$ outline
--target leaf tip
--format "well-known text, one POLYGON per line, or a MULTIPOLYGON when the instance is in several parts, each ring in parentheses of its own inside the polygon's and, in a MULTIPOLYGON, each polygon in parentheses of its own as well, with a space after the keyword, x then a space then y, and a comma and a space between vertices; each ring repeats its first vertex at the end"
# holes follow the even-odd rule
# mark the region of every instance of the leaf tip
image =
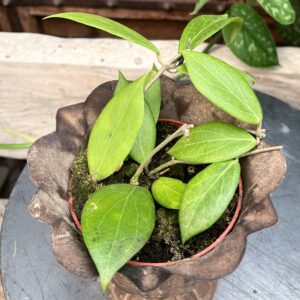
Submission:
POLYGON ((189 237, 185 235, 182 229, 181 230, 181 240, 183 247, 187 241, 188 241, 189 237))

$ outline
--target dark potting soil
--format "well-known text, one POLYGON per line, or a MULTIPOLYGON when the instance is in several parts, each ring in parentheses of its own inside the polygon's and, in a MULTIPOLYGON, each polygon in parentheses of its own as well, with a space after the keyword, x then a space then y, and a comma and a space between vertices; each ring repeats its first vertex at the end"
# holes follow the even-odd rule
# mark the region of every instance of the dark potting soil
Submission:
MULTIPOLYGON (((225 230, 233 217, 237 203, 238 194, 236 193, 228 208, 222 216, 212 227, 192 238, 183 246, 180 240, 180 232, 178 220, 178 211, 164 208, 155 202, 156 212, 156 223, 155 228, 150 239, 142 249, 131 259, 143 262, 162 262, 178 260, 192 256, 201 251, 214 242, 225 230)), ((128 183, 139 165, 129 158, 124 163, 120 170, 100 183, 95 182, 89 175, 87 161, 86 150, 83 150, 75 159, 71 168, 71 190, 73 197, 73 206, 75 213, 79 220, 83 207, 89 196, 95 191, 102 186, 117 183, 128 183)), ((172 177, 187 182, 199 172, 207 166, 203 165, 197 166, 187 165, 173 165, 164 176, 172 177)), ((157 144, 164 140, 167 136, 175 131, 177 127, 173 125, 164 123, 158 123, 157 128, 157 144)), ((176 141, 173 141, 155 156, 150 165, 149 170, 154 168, 169 160, 170 156, 166 153, 176 141)), ((156 178, 150 178, 144 173, 139 179, 139 185, 150 188, 153 182, 156 178)))

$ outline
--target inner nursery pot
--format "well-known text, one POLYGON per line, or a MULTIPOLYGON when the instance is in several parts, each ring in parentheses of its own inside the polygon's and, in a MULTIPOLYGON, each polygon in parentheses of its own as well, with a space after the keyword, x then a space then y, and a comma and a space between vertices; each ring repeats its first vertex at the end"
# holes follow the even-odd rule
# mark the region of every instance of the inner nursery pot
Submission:
MULTIPOLYGON (((109 297, 113 299, 211 299, 217 286, 217 280, 232 272, 239 264, 245 251, 247 238, 249 234, 272 225, 277 221, 276 213, 270 200, 269 194, 278 186, 284 177, 286 166, 283 156, 280 151, 272 151, 249 156, 241 159, 243 187, 243 200, 241 192, 242 187, 240 182, 239 201, 232 221, 216 242, 204 250, 206 254, 201 252, 189 258, 165 263, 144 263, 130 261, 115 275, 109 287, 109 297), (238 212, 240 206, 240 213, 233 227, 238 212)), ((39 189, 29 207, 32 216, 52 226, 52 246, 57 259, 68 270, 78 275, 89 277, 93 277, 98 275, 94 265, 87 251, 80 234, 70 216, 68 200, 68 187, 70 176, 70 169, 76 156, 80 151, 86 147, 89 133, 100 112, 108 101, 112 98, 116 82, 108 82, 99 86, 90 94, 85 102, 59 109, 57 113, 57 122, 56 131, 36 141, 29 152, 28 159, 30 178, 39 189)), ((210 103, 190 84, 182 84, 163 76, 161 81, 162 95, 162 108, 160 117, 175 119, 186 123, 199 124, 215 120, 230 122, 246 129, 255 129, 250 126, 234 119, 210 103)), ((260 147, 270 146, 266 141, 262 141, 260 147)))

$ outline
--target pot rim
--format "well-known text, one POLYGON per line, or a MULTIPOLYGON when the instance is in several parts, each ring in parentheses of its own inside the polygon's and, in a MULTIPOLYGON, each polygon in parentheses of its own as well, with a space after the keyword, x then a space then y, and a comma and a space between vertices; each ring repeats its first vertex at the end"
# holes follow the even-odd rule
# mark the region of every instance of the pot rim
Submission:
MULTIPOLYGON (((236 209, 232 219, 222 234, 211 244, 205 248, 201 251, 194 255, 189 258, 185 258, 180 260, 164 262, 159 263, 151 262, 141 262, 130 260, 127 263, 134 266, 148 266, 161 267, 170 266, 180 262, 192 260, 203 256, 214 249, 219 243, 221 243, 231 230, 236 222, 238 218, 240 210, 241 210, 243 193, 243 185, 241 176, 239 180, 238 193, 238 197, 236 209)), ((80 223, 77 217, 73 208, 73 204, 74 200, 71 190, 71 181, 69 181, 68 194, 69 211, 73 220, 78 231, 82 232, 80 223)), ((185 123, 181 121, 174 119, 163 118, 159 118, 158 122, 166 122, 170 123, 179 127, 185 123)))

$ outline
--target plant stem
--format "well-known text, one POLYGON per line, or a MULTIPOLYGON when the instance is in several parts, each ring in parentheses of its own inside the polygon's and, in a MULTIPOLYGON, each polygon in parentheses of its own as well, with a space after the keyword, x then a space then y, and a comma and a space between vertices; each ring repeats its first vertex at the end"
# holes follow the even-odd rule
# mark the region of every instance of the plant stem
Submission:
POLYGON ((147 91, 162 74, 169 68, 182 56, 181 54, 177 54, 177 55, 170 59, 167 63, 163 65, 161 69, 159 69, 158 73, 152 78, 146 86, 144 90, 145 91, 147 91))
POLYGON ((266 137, 266 129, 263 129, 262 127, 262 123, 259 123, 257 126, 256 130, 247 129, 248 132, 254 135, 255 135, 257 142, 257 146, 260 143, 261 139, 262 139, 266 137))
MULTIPOLYGON (((154 176, 155 175, 161 171, 170 167, 177 164, 183 164, 196 165, 199 163, 195 163, 184 161, 172 159, 173 160, 168 161, 161 165, 150 171, 148 175, 150 176, 154 176)), ((239 156, 238 158, 244 157, 255 154, 272 151, 276 150, 280 150, 284 147, 282 146, 274 146, 272 147, 268 147, 264 148, 256 149, 239 156)))
POLYGON ((221 40, 222 36, 222 32, 220 30, 220 32, 216 34, 214 38, 213 38, 202 52, 205 53, 207 53, 208 54, 210 50, 215 44, 221 40))
POLYGON ((148 175, 150 176, 150 177, 155 175, 161 171, 170 167, 171 166, 178 164, 189 164, 193 165, 195 163, 192 163, 184 161, 172 159, 173 160, 170 160, 157 167, 150 171, 148 175))
POLYGON ((280 150, 284 147, 282 146, 272 146, 274 147, 269 147, 256 149, 252 151, 246 153, 239 156, 238 158, 244 157, 252 155, 261 153, 266 152, 277 150, 280 150))
POLYGON ((138 185, 138 180, 144 169, 147 168, 151 161, 154 155, 160 151, 162 149, 169 143, 176 138, 182 136, 182 135, 186 135, 186 137, 189 133, 189 129, 193 128, 193 124, 184 124, 179 128, 172 134, 170 135, 152 151, 144 160, 138 168, 133 176, 130 181, 131 184, 138 185))

